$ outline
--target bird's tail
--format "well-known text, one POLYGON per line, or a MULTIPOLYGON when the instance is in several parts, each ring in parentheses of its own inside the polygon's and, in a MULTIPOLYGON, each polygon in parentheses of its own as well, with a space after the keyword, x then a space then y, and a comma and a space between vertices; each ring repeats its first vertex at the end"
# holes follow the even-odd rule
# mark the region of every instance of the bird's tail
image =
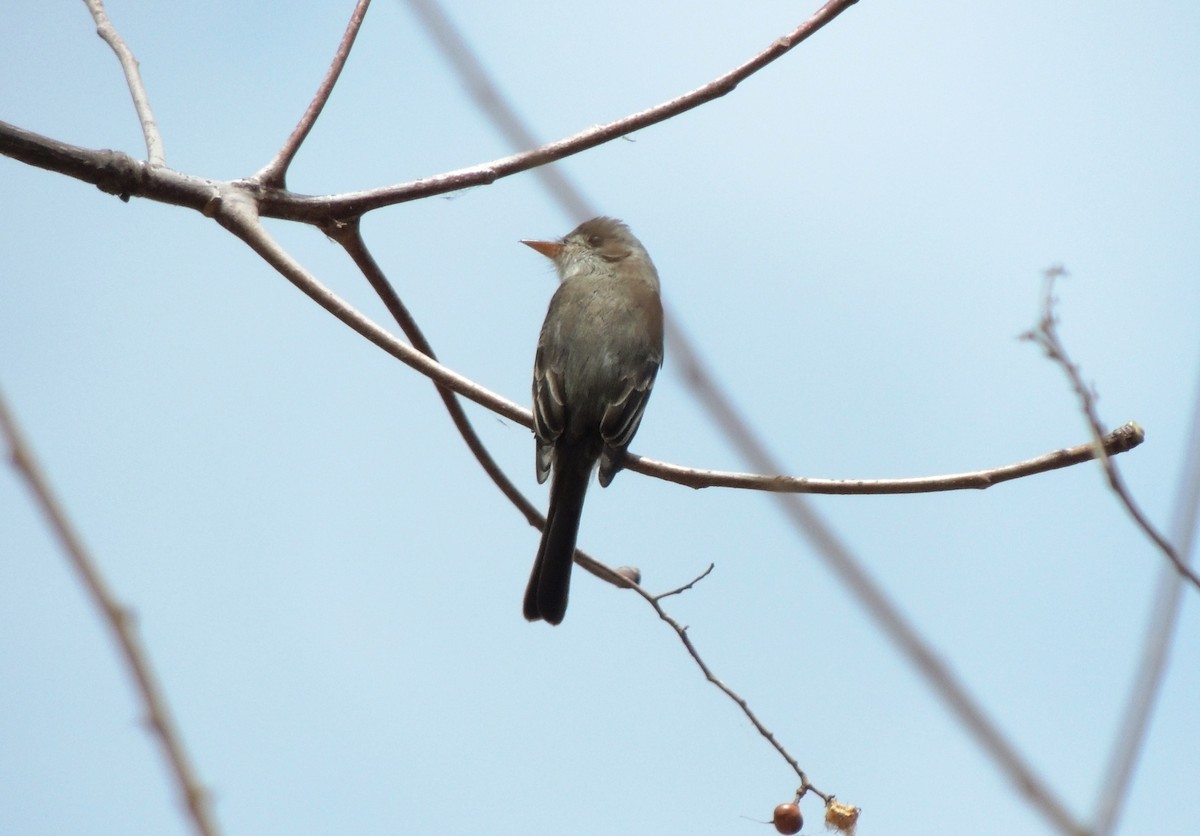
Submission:
POLYGON ((585 496, 594 462, 585 456, 571 455, 560 449, 555 466, 546 523, 525 595, 523 609, 525 619, 532 621, 543 619, 553 625, 559 624, 564 617, 568 601, 570 580, 579 524, 585 496))

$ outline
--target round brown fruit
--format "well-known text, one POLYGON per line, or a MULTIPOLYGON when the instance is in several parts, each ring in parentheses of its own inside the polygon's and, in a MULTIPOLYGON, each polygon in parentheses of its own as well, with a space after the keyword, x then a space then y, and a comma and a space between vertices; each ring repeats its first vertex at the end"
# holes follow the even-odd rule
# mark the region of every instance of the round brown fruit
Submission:
POLYGON ((803 825, 803 821, 799 807, 793 803, 785 803, 777 806, 774 811, 773 818, 773 824, 778 832, 787 836, 792 836, 800 831, 803 825))

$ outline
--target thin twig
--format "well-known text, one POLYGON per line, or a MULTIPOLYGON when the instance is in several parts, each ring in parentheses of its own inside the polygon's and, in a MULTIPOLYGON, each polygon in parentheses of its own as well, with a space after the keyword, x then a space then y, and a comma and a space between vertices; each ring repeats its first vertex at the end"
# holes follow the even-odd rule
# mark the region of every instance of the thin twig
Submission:
POLYGON ((102 0, 84 0, 97 26, 97 33, 113 50, 123 70, 140 123, 147 149, 147 161, 151 167, 165 166, 165 155, 162 139, 140 73, 138 61, 108 17, 102 0))
MULTIPOLYGON (((1105 773, 1096 796, 1093 831, 1094 836, 1109 836, 1115 829, 1121 809, 1128 795, 1138 756, 1145 742, 1150 720, 1162 685, 1183 599, 1184 583, 1182 576, 1169 564, 1163 563, 1139 663, 1105 773)), ((1180 555, 1192 557, 1197 533, 1197 520, 1200 515, 1200 384, 1195 391, 1190 435, 1182 461, 1172 523, 1172 539, 1180 555)))
POLYGON ((704 571, 691 581, 681 586, 663 593, 653 596, 655 601, 660 601, 667 597, 680 594, 691 589, 700 581, 712 573, 715 567, 715 563, 710 563, 704 571))
POLYGON ((214 836, 219 832, 209 804, 209 797, 191 763, 145 649, 138 634, 135 616, 116 599, 67 517, 65 511, 50 489, 49 483, 35 459, 4 399, 0 393, 0 430, 7 440, 12 464, 25 480, 70 561, 119 646, 125 663, 137 687, 152 730, 159 742, 177 788, 188 811, 195 830, 203 836, 214 836))
POLYGON ((297 152, 308 135, 328 100, 349 56, 371 0, 358 0, 326 75, 297 125, 274 158, 251 179, 267 187, 284 189, 287 171, 297 152))
POLYGON ((1175 548, 1156 528, 1145 515, 1128 490, 1122 476, 1105 450, 1103 440, 1105 433, 1098 415, 1094 393, 1084 382, 1078 366, 1071 360, 1058 336, 1055 309, 1054 285, 1058 278, 1067 274, 1061 266, 1054 266, 1044 271, 1045 287, 1042 315, 1035 327, 1021 337, 1038 345, 1065 373, 1076 395, 1098 452, 1097 457, 1110 487, 1136 524, 1169 560, 1179 574, 1200 591, 1200 577, 1181 557, 1175 548))
POLYGON ((661 620, 673 629, 691 657, 709 682, 715 686, 736 704, 759 733, 786 761, 800 779, 800 786, 797 798, 810 791, 827 803, 833 796, 823 792, 812 784, 798 762, 759 718, 750 707, 747 700, 716 676, 700 654, 691 639, 687 627, 681 624, 663 609, 659 601, 668 595, 687 589, 710 572, 711 566, 701 576, 678 590, 655 596, 629 579, 624 579, 624 586, 632 589, 650 605, 661 620))

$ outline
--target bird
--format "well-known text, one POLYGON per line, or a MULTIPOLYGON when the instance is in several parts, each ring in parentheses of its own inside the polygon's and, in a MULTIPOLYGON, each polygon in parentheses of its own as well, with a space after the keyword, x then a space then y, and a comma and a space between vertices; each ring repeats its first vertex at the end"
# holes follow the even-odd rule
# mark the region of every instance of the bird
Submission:
POLYGON ((550 302, 537 344, 532 385, 536 475, 540 484, 553 474, 546 520, 524 598, 523 613, 526 620, 560 624, 566 612, 573 558, 584 500, 593 469, 599 464, 598 481, 605 488, 622 467, 624 455, 638 428, 663 358, 663 314, 658 273, 648 253, 626 224, 610 217, 597 217, 584 222, 560 240, 526 240, 522 242, 553 261, 561 282, 550 302))

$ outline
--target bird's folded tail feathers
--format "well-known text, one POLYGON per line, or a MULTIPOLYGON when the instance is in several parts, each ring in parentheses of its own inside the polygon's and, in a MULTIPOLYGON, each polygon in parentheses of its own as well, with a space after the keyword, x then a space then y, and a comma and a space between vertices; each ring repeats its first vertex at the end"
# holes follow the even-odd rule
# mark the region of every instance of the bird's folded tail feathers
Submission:
POLYGON ((556 462, 546 523, 525 595, 523 609, 525 618, 531 621, 544 620, 553 625, 559 624, 563 619, 567 607, 572 566, 581 514, 593 463, 584 457, 559 454, 556 462))

